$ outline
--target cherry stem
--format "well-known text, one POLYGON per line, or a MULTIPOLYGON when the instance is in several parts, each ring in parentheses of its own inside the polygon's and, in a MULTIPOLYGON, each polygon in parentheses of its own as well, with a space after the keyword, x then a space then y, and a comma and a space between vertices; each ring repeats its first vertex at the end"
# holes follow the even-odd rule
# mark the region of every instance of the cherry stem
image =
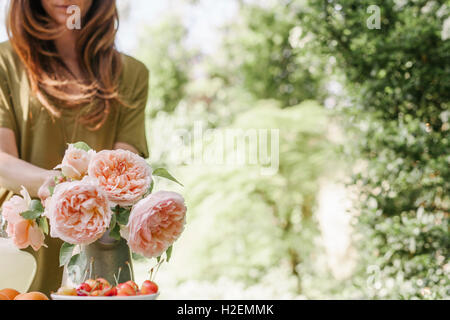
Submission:
MULTIPOLYGON (((155 279, 158 272, 160 267, 165 260, 166 259, 162 259, 157 263, 155 272, 154 273, 154 274, 155 279)), ((150 280, 153 281, 153 279, 150 280)))
POLYGON ((133 278, 133 274, 131 266, 129 262, 128 261, 124 262, 126 263, 129 269, 130 275, 130 280, 134 279, 133 278))
POLYGON ((152 281, 153 276, 153 272, 154 268, 152 267, 149 272, 150 276, 150 279, 148 280, 152 281))
POLYGON ((94 257, 91 257, 90 265, 89 269, 90 267, 89 274, 89 279, 92 279, 92 274, 94 261, 94 257))
POLYGON ((117 278, 115 274, 114 273, 114 277, 116 284, 117 287, 119 285, 119 281, 122 268, 123 267, 119 267, 117 278))

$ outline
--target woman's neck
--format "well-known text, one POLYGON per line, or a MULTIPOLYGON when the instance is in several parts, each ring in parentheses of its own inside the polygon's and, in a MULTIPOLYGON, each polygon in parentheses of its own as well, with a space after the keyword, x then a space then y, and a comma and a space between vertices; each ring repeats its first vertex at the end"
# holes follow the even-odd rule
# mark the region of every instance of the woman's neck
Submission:
POLYGON ((73 30, 65 30, 63 34, 58 38, 54 40, 55 46, 61 58, 66 65, 74 75, 78 78, 82 78, 82 73, 78 61, 78 52, 76 47, 77 39, 77 33, 73 30))

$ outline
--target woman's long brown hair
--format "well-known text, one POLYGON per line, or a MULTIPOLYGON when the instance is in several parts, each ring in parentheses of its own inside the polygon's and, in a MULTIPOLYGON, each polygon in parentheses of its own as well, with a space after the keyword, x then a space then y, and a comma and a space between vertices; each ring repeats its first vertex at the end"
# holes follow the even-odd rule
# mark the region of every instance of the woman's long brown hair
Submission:
POLYGON ((83 25, 79 32, 76 48, 78 48, 79 64, 86 77, 82 82, 67 75, 72 74, 57 52, 53 40, 58 37, 65 26, 57 26, 47 14, 44 9, 40 0, 11 0, 9 10, 7 22, 8 33, 11 45, 20 58, 26 68, 32 92, 53 117, 61 117, 61 112, 54 102, 63 107, 75 107, 96 101, 95 108, 88 114, 84 116, 79 120, 92 130, 98 130, 105 122, 111 110, 113 103, 117 102, 121 103, 118 93, 118 79, 122 69, 121 56, 115 48, 115 40, 118 24, 118 15, 115 0, 94 0, 91 7, 83 19, 83 25), (69 85, 76 90, 77 94, 69 93, 67 89, 69 85))

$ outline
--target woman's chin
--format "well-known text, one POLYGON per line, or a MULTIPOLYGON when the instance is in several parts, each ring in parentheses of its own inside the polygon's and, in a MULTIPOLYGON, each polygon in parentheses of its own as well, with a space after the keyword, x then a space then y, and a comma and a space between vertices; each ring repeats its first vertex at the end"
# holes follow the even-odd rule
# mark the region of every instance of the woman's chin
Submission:
POLYGON ((57 14, 53 16, 53 20, 55 21, 57 25, 61 26, 65 26, 67 22, 68 16, 64 13, 60 13, 62 14, 57 14))

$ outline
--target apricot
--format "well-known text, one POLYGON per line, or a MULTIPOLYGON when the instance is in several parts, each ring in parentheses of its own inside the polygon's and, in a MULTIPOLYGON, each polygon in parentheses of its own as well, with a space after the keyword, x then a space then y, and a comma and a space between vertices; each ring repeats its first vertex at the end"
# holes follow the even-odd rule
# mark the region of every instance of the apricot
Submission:
POLYGON ((17 291, 17 290, 9 288, 5 288, 5 289, 0 290, 0 294, 2 294, 6 296, 11 300, 15 300, 13 299, 21 293, 17 291))
POLYGON ((58 295, 75 296, 77 296, 77 290, 75 288, 67 287, 60 287, 56 293, 58 295))
POLYGON ((9 297, 4 294, 0 293, 0 301, 5 300, 11 300, 9 297))
POLYGON ((28 293, 21 294, 17 296, 16 296, 14 300, 49 300, 49 298, 44 294, 40 292, 30 292, 28 293))

